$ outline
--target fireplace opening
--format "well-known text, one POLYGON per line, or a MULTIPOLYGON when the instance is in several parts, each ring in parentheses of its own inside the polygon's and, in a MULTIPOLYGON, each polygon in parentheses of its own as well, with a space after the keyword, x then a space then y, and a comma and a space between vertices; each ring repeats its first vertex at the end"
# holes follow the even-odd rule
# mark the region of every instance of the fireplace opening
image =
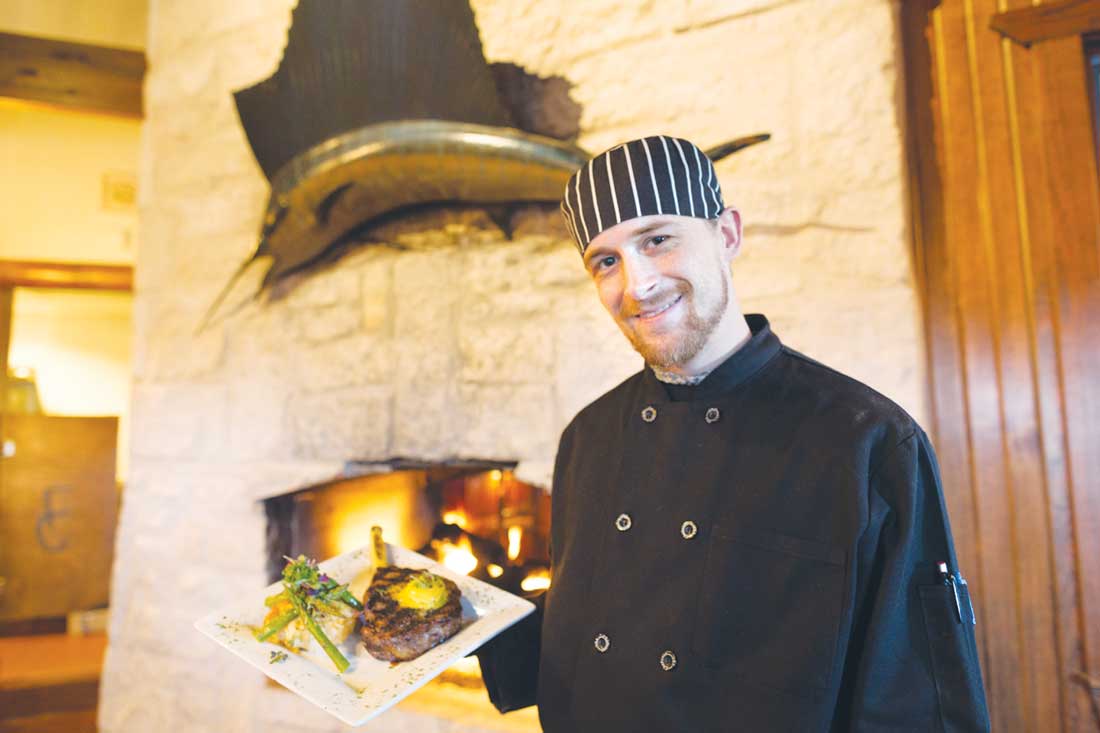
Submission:
POLYGON ((369 545, 371 526, 381 525, 386 539, 439 561, 455 572, 478 578, 517 595, 527 595, 549 587, 549 549, 550 495, 541 488, 518 480, 514 473, 515 463, 476 460, 444 463, 427 463, 400 459, 380 463, 350 462, 340 477, 263 500, 267 521, 267 571, 269 582, 279 580, 286 558, 301 554, 321 560, 369 545))

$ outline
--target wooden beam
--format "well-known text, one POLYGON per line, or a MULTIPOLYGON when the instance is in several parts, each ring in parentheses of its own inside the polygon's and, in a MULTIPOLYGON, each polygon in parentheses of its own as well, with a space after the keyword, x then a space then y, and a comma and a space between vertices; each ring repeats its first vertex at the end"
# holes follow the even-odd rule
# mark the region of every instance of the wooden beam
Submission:
POLYGON ((1100 31, 1100 0, 1061 0, 995 14, 990 21, 990 28, 1026 46, 1036 42, 1100 31))
POLYGON ((144 52, 0 32, 0 96, 47 103, 73 109, 111 114, 138 119, 142 118, 142 84, 146 67, 144 52))
POLYGON ((129 291, 133 289, 133 267, 124 265, 82 264, 5 260, 0 260, 0 288, 21 287, 67 288, 129 291))

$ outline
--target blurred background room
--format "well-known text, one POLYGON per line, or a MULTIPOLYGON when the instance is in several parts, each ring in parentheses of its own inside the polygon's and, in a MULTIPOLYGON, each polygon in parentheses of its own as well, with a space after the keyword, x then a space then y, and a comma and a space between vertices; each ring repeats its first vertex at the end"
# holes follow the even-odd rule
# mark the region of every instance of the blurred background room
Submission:
POLYGON ((39 72, 58 80, 59 51, 80 47, 116 49, 138 63, 135 83, 140 83, 148 15, 146 3, 16 3, 0 5, 0 266, 0 346, 2 458, 0 468, 0 730, 93 730, 106 631, 110 576, 120 498, 127 479, 133 328, 133 269, 137 247, 137 175, 142 124, 139 89, 135 89, 125 110, 99 98, 87 75, 66 77, 49 95, 25 95, 16 89, 39 72), (22 41, 29 38, 56 42, 42 53, 30 50, 22 41))

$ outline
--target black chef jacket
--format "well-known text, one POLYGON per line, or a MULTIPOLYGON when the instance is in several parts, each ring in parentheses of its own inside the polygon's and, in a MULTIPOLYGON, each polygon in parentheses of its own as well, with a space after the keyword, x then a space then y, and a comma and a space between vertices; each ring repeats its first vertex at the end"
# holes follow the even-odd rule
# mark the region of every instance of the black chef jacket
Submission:
POLYGON ((478 651, 490 698, 503 712, 537 702, 546 733, 640 732, 987 731, 989 727, 967 588, 958 569, 935 458, 926 434, 900 407, 868 387, 782 345, 763 316, 747 316, 752 338, 697 387, 664 386, 647 367, 582 410, 563 432, 554 471, 552 505, 552 586, 540 603, 540 611, 478 651))

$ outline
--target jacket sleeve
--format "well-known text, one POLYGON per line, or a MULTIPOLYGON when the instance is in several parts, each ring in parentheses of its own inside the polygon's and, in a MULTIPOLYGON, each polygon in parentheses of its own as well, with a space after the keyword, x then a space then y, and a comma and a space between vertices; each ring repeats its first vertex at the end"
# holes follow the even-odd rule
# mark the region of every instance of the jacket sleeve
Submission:
POLYGON ((973 733, 990 730, 974 631, 975 620, 968 590, 957 563, 935 455, 926 435, 918 428, 883 459, 870 478, 871 501, 882 509, 884 517, 862 596, 865 600, 853 624, 836 730, 863 733, 934 731, 945 733, 973 733), (947 573, 941 572, 940 563, 946 563, 947 573))
POLYGON ((535 611, 476 650, 482 677, 492 704, 502 713, 536 704, 536 697, 541 638, 541 624, 544 605, 545 593, 541 593, 532 599, 536 605, 535 611))
MULTIPOLYGON (((536 704, 539 670, 541 655, 541 633, 547 595, 545 591, 530 599, 537 605, 534 612, 481 647, 476 652, 490 700, 497 709, 503 713, 536 704)), ((563 470, 568 461, 572 444, 573 424, 563 431, 556 454, 552 483, 554 489, 550 549, 552 572, 555 546, 560 546, 563 523, 560 518, 563 501, 563 470)))

